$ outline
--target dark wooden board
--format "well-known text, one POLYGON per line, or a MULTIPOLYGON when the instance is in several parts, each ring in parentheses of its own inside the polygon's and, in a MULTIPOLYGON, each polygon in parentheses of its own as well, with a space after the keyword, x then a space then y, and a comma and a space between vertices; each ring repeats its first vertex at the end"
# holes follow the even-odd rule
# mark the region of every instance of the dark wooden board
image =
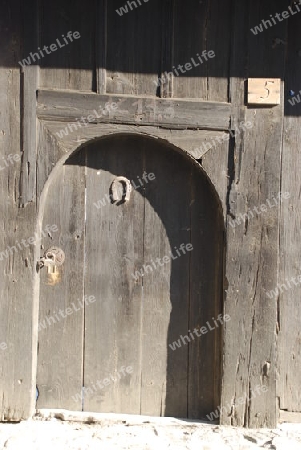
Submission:
MULTIPOLYGON (((173 54, 173 65, 177 70, 178 64, 184 65, 188 63, 192 64, 192 69, 182 74, 179 69, 180 76, 173 77, 173 93, 174 97, 185 98, 198 98, 204 100, 208 100, 207 85, 208 63, 204 59, 202 65, 197 57, 197 53, 201 52, 206 49, 206 23, 208 19, 208 0, 201 2, 194 0, 185 4, 180 0, 174 1, 174 31, 173 54), (199 29, 201 32, 197 34, 190 31, 195 28, 199 29), (190 58, 193 58, 196 65, 199 64, 196 68, 190 58)), ((172 70, 171 66, 168 71, 172 70)))
POLYGON ((96 20, 97 22, 95 34, 96 34, 96 45, 95 50, 96 54, 95 56, 96 62, 96 84, 97 82, 96 91, 99 94, 105 94, 106 92, 107 72, 106 68, 107 64, 107 0, 99 0, 96 4, 96 20))
MULTIPOLYGON (((208 60, 207 73, 207 99, 211 101, 229 101, 229 85, 231 58, 231 33, 234 23, 231 8, 234 1, 230 0, 221 1, 217 0, 208 1, 209 6, 206 18, 207 22, 204 28, 207 32, 206 41, 206 47, 207 51, 214 50, 215 54, 214 58, 208 60)), ((240 64, 243 68, 243 59, 240 64)))
POLYGON ((223 311, 223 259, 224 221, 221 206, 216 195, 205 174, 201 175, 199 169, 193 168, 192 174, 190 212, 190 240, 195 250, 191 252, 190 271, 190 301, 189 330, 198 329, 198 335, 189 345, 189 374, 188 397, 188 416, 195 419, 207 420, 206 415, 215 410, 220 403, 221 371, 221 360, 222 356, 221 347, 222 323, 216 320, 223 311), (206 327, 207 333, 199 335, 201 327, 206 327))
MULTIPOLYGON (((45 54, 38 62, 41 66, 40 77, 40 87, 55 89, 74 89, 88 91, 96 91, 95 57, 96 9, 96 4, 95 0, 90 1, 89 7, 79 0, 74 0, 72 4, 59 0, 55 0, 50 3, 45 0, 42 0, 40 4, 40 38, 41 48, 55 44, 58 50, 53 51, 49 48, 49 54, 45 54), (72 38, 72 42, 66 36, 69 31, 73 33, 77 31, 81 36, 77 39, 72 38), (63 37, 65 35, 66 42, 63 37)), ((30 51, 35 52, 37 47, 32 47, 30 51)))
POLYGON ((180 75, 173 78, 173 96, 183 98, 196 98, 213 101, 228 101, 228 87, 229 73, 231 16, 230 11, 231 2, 227 0, 221 3, 217 1, 203 1, 193 0, 187 3, 178 0, 175 1, 174 26, 173 65, 180 75), (213 58, 201 56, 203 51, 214 51, 215 55, 213 58), (185 70, 185 64, 192 64, 190 70, 185 70), (182 74, 179 65, 184 66, 182 74), (197 32, 191 30, 199 30, 197 32))
POLYGON ((147 2, 141 2, 141 7, 137 1, 138 7, 133 6, 131 10, 127 3, 122 0, 109 0, 107 6, 107 44, 106 65, 107 69, 106 88, 108 93, 117 94, 142 95, 156 95, 157 88, 156 84, 157 76, 161 69, 161 31, 163 26, 162 15, 162 2, 158 0, 147 2), (128 13, 121 16, 115 11, 125 5, 128 9, 128 13))
POLYGON ((117 205, 108 199, 112 182, 118 176, 126 176, 130 181, 143 174, 142 165, 143 155, 137 143, 131 139, 115 138, 108 142, 102 141, 87 148, 86 229, 85 294, 96 296, 96 302, 86 308, 85 320, 84 384, 87 389, 98 380, 110 379, 110 384, 99 389, 92 395, 86 395, 84 402, 84 410, 101 412, 140 413, 141 379, 141 345, 143 300, 141 283, 134 280, 132 273, 143 264, 143 255, 144 197, 140 190, 132 190, 130 202, 117 205), (131 373, 122 374, 121 370, 127 367, 132 367, 131 373), (106 202, 98 208, 94 205, 100 200, 106 202), (117 377, 117 382, 111 379, 117 377))

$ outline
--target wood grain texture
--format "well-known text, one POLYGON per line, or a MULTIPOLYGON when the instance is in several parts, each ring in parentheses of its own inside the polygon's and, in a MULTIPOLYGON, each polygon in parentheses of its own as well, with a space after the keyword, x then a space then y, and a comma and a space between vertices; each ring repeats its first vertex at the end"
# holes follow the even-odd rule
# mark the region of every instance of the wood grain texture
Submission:
MULTIPOLYGON (((66 127, 66 123, 55 121, 42 121, 45 137, 49 140, 56 142, 58 150, 55 155, 52 156, 51 163, 44 162, 48 156, 43 154, 43 148, 40 153, 41 164, 45 165, 45 170, 51 170, 53 161, 58 161, 59 155, 61 156, 67 151, 75 150, 79 146, 91 140, 115 134, 136 134, 142 136, 147 136, 164 141, 182 149, 196 159, 201 159, 211 148, 216 155, 215 149, 220 148, 217 144, 217 138, 221 138, 223 133, 219 131, 207 130, 170 130, 158 127, 126 125, 108 124, 88 124, 87 127, 81 128, 72 133, 66 127)), ((225 181, 227 186, 227 180, 223 180, 225 181)))
POLYGON ((220 144, 215 141, 216 146, 211 148, 207 152, 203 154, 199 160, 202 166, 212 185, 212 189, 216 198, 217 204, 221 205, 225 222, 226 220, 227 210, 226 206, 227 200, 227 190, 229 177, 228 173, 229 161, 229 155, 231 151, 231 147, 232 143, 230 138, 230 141, 225 141, 220 144), (216 164, 216 161, 219 161, 219 164, 216 164))
POLYGON ((37 140, 37 129, 36 106, 36 90, 38 86, 38 74, 39 70, 37 66, 24 67, 22 79, 23 81, 23 98, 24 106, 22 119, 22 148, 23 152, 22 159, 22 173, 21 182, 20 203, 23 207, 29 202, 33 201, 35 196, 36 182, 36 162, 37 140))
MULTIPOLYGON (((191 70, 183 74, 178 69, 179 76, 173 77, 173 93, 174 97, 185 98, 198 98, 204 100, 208 100, 207 85, 208 64, 205 60, 201 65, 197 58, 197 54, 206 48, 207 23, 209 3, 207 0, 200 3, 195 0, 189 2, 185 4, 180 0, 174 1, 174 35, 173 58, 173 65, 177 68, 179 64, 184 65, 191 62, 191 58, 194 58, 196 67, 192 64, 191 70), (191 33, 191 29, 199 29, 201 33, 191 33)), ((172 71, 172 67, 170 67, 168 72, 172 71)))
POLYGON ((230 14, 231 2, 227 0, 221 4, 217 1, 201 1, 193 0, 186 4, 178 0, 175 4, 175 15, 173 59, 173 64, 180 75, 173 78, 174 96, 182 98, 196 98, 213 101, 228 101, 228 90, 230 47, 230 36, 231 18, 230 14), (202 57, 202 51, 214 51, 215 57, 202 57), (186 70, 185 64, 191 64, 190 69, 186 70), (200 30, 194 33, 190 30, 200 30), (179 64, 185 67, 179 69, 179 64))
POLYGON ((108 1, 107 30, 107 93, 120 94, 155 96, 157 89, 156 83, 157 77, 161 70, 161 63, 160 59, 161 51, 161 36, 163 24, 162 17, 162 2, 158 0, 147 2, 141 2, 141 7, 137 1, 132 3, 131 7, 122 0, 108 1), (125 5, 129 11, 120 16, 116 10, 125 5), (150 32, 154 28, 156 32, 150 32))
POLYGON ((166 75, 172 71, 174 56, 174 36, 175 28, 174 24, 175 20, 175 0, 167 0, 162 3, 162 20, 163 24, 162 29, 161 65, 157 82, 158 82, 157 94, 160 94, 160 97, 165 98, 169 98, 173 97, 173 76, 166 75))
POLYGON ((206 177, 200 175, 195 167, 192 173, 190 220, 190 239, 194 249, 191 253, 190 270, 190 287, 189 330, 193 331, 196 327, 199 331, 203 327, 207 328, 207 333, 195 338, 189 345, 189 372, 188 395, 188 417, 207 420, 206 415, 217 408, 220 402, 221 378, 221 337, 222 327, 221 323, 213 321, 222 313, 223 287, 223 258, 224 222, 221 208, 213 191, 206 177), (209 390, 211 395, 206 394, 209 390))
POLYGON ((20 103, 21 93, 20 68, 18 61, 22 55, 20 50, 22 39, 20 33, 22 26, 21 5, 17 2, 9 2, 5 1, 1 4, 3 9, 0 20, 0 38, 5 44, 1 52, 0 87, 1 110, 0 115, 0 154, 1 158, 0 185, 0 203, 1 223, 0 242, 1 248, 0 275, 0 342, 7 343, 7 350, 0 350, 0 421, 17 421, 28 418, 33 411, 34 376, 32 362, 36 350, 33 341, 33 330, 32 326, 33 312, 32 300, 33 246, 23 247, 20 241, 29 237, 33 233, 36 209, 33 204, 28 205, 26 209, 18 209, 21 166, 21 125, 20 103), (8 155, 16 155, 18 160, 9 161, 8 155))
MULTIPOLYGON (((152 142, 127 137, 110 142, 110 150, 107 143, 95 144, 88 166, 95 170, 88 176, 89 182, 87 188, 88 210, 87 234, 94 235, 90 228, 101 222, 100 249, 92 239, 87 252, 89 262, 87 275, 88 293, 93 291, 104 292, 95 307, 86 311, 85 386, 91 387, 95 380, 116 375, 119 368, 134 360, 134 373, 129 382, 112 383, 103 391, 86 397, 85 410, 138 413, 152 415, 173 415, 184 417, 188 415, 187 390, 187 347, 173 353, 166 345, 187 331, 188 323, 187 313, 189 296, 189 258, 182 258, 176 263, 155 270, 151 267, 157 256, 162 258, 190 235, 190 169, 188 164, 186 181, 183 187, 183 162, 181 171, 178 157, 174 155, 173 167, 170 167, 169 153, 159 156, 154 150, 152 142), (144 203, 139 206, 134 196, 128 206, 105 204, 99 213, 91 211, 92 205, 100 198, 104 198, 113 179, 111 172, 136 180, 140 162, 140 171, 156 173, 156 180, 143 188, 144 203), (143 263, 150 265, 143 278, 133 282, 129 272, 141 269, 143 263), (181 200, 171 209, 165 210, 167 199, 175 195, 181 200), (116 158, 116 153, 121 146, 126 147, 127 161, 125 166, 122 156, 116 158), (170 174, 175 184, 169 184, 166 179, 166 165, 172 170, 170 174), (117 213, 120 209, 122 218, 112 216, 114 205, 117 213), (105 265, 101 263, 113 255, 112 264, 105 265), (116 237, 108 239, 107 232, 114 233, 116 237), (173 224, 177 217, 177 227, 173 224), (186 207, 187 215, 182 214, 186 207), (111 224, 107 231, 107 222, 111 224), (100 217, 96 221, 95 214, 100 217)), ((191 363, 193 367, 198 361, 197 356, 191 363)))
POLYGON ((61 404, 65 405, 66 409, 75 410, 81 409, 81 399, 76 400, 77 395, 81 396, 83 381, 83 372, 84 308, 82 304, 84 296, 84 251, 85 229, 85 174, 81 159, 82 155, 77 154, 66 162, 52 182, 48 189, 41 231, 45 231, 47 225, 56 225, 57 231, 41 235, 41 256, 49 247, 56 246, 62 249, 65 254, 65 261, 63 265, 57 267, 55 273, 48 266, 40 269, 39 335, 38 348, 37 385, 39 392, 39 397, 36 405, 40 408, 58 408, 61 404))
POLYGON ((96 3, 96 19, 97 23, 96 28, 96 71, 97 87, 96 92, 99 94, 105 94, 106 92, 107 73, 106 69, 107 63, 107 0, 101 0, 96 3))
MULTIPOLYGON (((227 0, 220 2, 220 0, 212 0, 208 2, 209 7, 207 13, 205 29, 207 33, 206 40, 206 47, 207 51, 213 50, 215 53, 215 57, 208 60, 207 67, 207 99, 211 101, 229 101, 229 89, 230 69, 232 61, 231 52, 231 37, 234 23, 231 9, 233 4, 233 0, 227 0)), ((240 70, 242 70, 243 64, 243 60, 241 60, 241 65, 240 70)), ((238 20, 243 22, 241 16, 238 20)))
MULTIPOLYGON (((225 329, 225 348, 222 405, 226 406, 222 414, 222 423, 249 427, 274 426, 277 422, 276 399, 276 370, 275 359, 277 302, 267 298, 266 293, 277 281, 278 237, 278 208, 270 208, 264 213, 241 219, 241 224, 232 227, 233 221, 253 208, 258 207, 280 191, 280 158, 282 135, 282 120, 281 107, 270 109, 261 110, 249 109, 246 113, 246 119, 254 124, 253 128, 243 135, 243 145, 238 141, 239 146, 234 148, 228 198, 228 245, 226 265, 226 277, 228 284, 225 311, 232 317, 225 329), (267 386, 268 392, 249 399, 258 384, 267 386), (237 404, 240 397, 244 400, 241 405, 237 404), (237 335, 242 337, 237 341, 237 335)), ((283 70, 284 64, 283 53, 266 55, 272 40, 272 30, 267 30, 253 42, 253 34, 249 36, 248 48, 249 62, 249 76, 256 72, 255 63, 260 65, 264 75, 274 70, 283 70)), ((259 22, 270 10, 272 3, 256 5, 250 1, 250 23, 259 22)), ((238 79, 236 83, 232 82, 233 90, 231 97, 236 105, 241 105, 242 100, 237 89, 242 81, 238 79)), ((239 35, 236 35, 238 55, 241 50, 239 35)), ((239 24, 237 32, 244 32, 239 24)))
MULTIPOLYGON (((57 50, 50 52, 38 61, 41 67, 40 78, 40 86, 45 88, 58 89, 73 89, 85 91, 96 91, 96 83, 95 62, 96 2, 92 0, 89 8, 79 0, 72 1, 72 7, 69 3, 58 0, 54 0, 50 5, 46 0, 42 0, 39 9, 40 13, 41 33, 40 40, 42 50, 45 45, 49 47, 52 43, 57 46, 57 50), (70 42, 69 38, 66 38, 68 45, 62 36, 66 36, 69 31, 80 33, 80 38, 70 42)), ((37 48, 32 48, 30 52, 36 52, 37 48)))
MULTIPOLYGON (((23 108, 22 113, 22 151, 23 149, 22 161, 20 203, 23 206, 30 202, 34 201, 35 194, 36 172, 37 131, 36 104, 36 90, 38 89, 39 77, 39 66, 35 64, 28 66, 23 66, 21 78, 22 88, 22 104, 23 108)), ((23 10, 23 19, 24 35, 23 46, 21 54, 21 60, 26 57, 35 49, 39 48, 39 12, 37 0, 30 0, 27 5, 23 10)))
POLYGON ((287 65, 285 76, 286 82, 284 100, 285 110, 283 144, 281 190, 289 193, 290 197, 282 202, 280 209, 280 242, 279 279, 273 288, 281 287, 277 294, 279 331, 278 338, 278 354, 277 371, 279 375, 277 386, 277 397, 279 397, 280 409, 290 412, 301 412, 301 354, 300 350, 301 336, 300 282, 301 269, 300 260, 300 176, 301 159, 300 154, 301 133, 300 128, 300 116, 301 108, 300 104, 291 105, 288 100, 291 99, 288 94, 289 89, 299 90, 301 69, 300 58, 295 58, 299 48, 298 43, 301 35, 300 24, 299 20, 295 16, 291 18, 286 39, 288 43, 287 65), (295 282, 291 279, 295 278, 295 282))
POLYGON ((38 116, 42 119, 68 121, 72 122, 81 121, 77 128, 85 127, 83 117, 86 121, 90 115, 89 121, 96 123, 102 122, 143 125, 151 125, 163 127, 167 127, 171 129, 183 128, 196 129, 200 127, 204 129, 209 128, 219 130, 223 130, 228 129, 230 121, 230 104, 214 102, 201 102, 193 100, 173 100, 149 98, 145 97, 86 94, 51 91, 45 91, 41 90, 38 94, 38 116), (105 115, 101 112, 107 102, 114 103, 115 110, 111 109, 109 114, 105 115))
POLYGON ((96 296, 96 303, 86 308, 85 321, 85 339, 84 384, 87 389, 98 381, 109 380, 109 384, 98 387, 96 392, 85 397, 83 410, 101 412, 140 413, 141 383, 141 345, 143 300, 141 283, 134 280, 132 273, 143 264, 144 197, 140 190, 132 190, 129 203, 115 204, 110 199, 110 188, 114 179, 121 175, 131 180, 142 174, 143 154, 133 140, 126 138, 115 139, 99 142, 87 148, 86 253, 85 294, 96 296), (104 205, 94 206, 98 201, 104 201, 104 205), (121 372, 131 366, 131 373, 121 372))
POLYGON ((145 191, 144 258, 144 263, 151 267, 155 262, 155 268, 146 272, 142 280, 143 290, 143 308, 142 363, 143 373, 142 384, 141 413, 147 415, 154 415, 184 417, 188 417, 188 400, 187 396, 188 382, 188 345, 183 345, 180 349, 172 350, 169 345, 178 340, 181 334, 187 334, 189 309, 189 287, 190 253, 183 254, 179 257, 175 250, 182 244, 190 243, 190 195, 191 173, 190 165, 181 156, 158 144, 155 151, 152 141, 146 141, 144 145, 145 153, 145 169, 147 173, 154 173, 156 179, 147 184, 145 191), (161 260, 165 257, 169 257, 168 263, 161 260))
POLYGON ((280 410, 279 421, 279 423, 296 423, 300 424, 301 422, 301 413, 297 412, 289 412, 284 410, 280 410))

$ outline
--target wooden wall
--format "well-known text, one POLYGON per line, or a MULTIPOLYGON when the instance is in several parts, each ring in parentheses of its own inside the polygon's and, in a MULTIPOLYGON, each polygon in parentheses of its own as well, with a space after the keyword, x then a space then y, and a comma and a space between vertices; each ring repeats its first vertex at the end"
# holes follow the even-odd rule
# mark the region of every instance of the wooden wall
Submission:
MULTIPOLYGON (((17 0, 2 0, 0 35, 2 43, 0 77, 0 151, 3 158, 10 154, 22 155, 22 163, 16 162, 0 172, 2 227, 0 252, 16 242, 34 235, 35 230, 39 195, 44 185, 36 187, 37 173, 50 174, 52 167, 36 166, 36 88, 89 92, 172 97, 227 102, 232 104, 231 127, 243 120, 251 121, 254 127, 246 133, 237 134, 231 142, 227 155, 219 150, 207 152, 201 161, 219 193, 225 193, 224 204, 228 221, 263 203, 282 190, 291 193, 291 200, 240 226, 227 228, 227 252, 225 278, 225 312, 232 316, 224 331, 223 383, 221 405, 235 405, 222 415, 222 423, 249 426, 274 426, 278 418, 278 409, 301 412, 300 384, 301 380, 301 355, 299 351, 301 323, 299 287, 286 291, 276 299, 269 299, 265 293, 287 279, 300 274, 299 251, 300 159, 297 148, 300 141, 300 106, 288 106, 288 89, 299 91, 301 70, 299 42, 299 17, 295 16, 255 36, 249 30, 271 14, 288 9, 281 1, 205 0, 201 3, 193 0, 187 4, 180 0, 152 0, 120 18, 115 11, 124 1, 91 0, 86 4, 77 0, 71 2, 55 0, 51 2, 31 0, 24 5, 17 0), (245 82, 248 77, 274 77, 283 79, 281 105, 269 108, 245 107, 245 82), (204 48, 215 51, 216 57, 187 75, 174 79, 158 91, 153 80, 174 65, 187 62, 204 48), (39 66, 32 66, 21 71, 18 61, 42 44, 50 44, 70 30, 81 32, 81 39, 42 59, 39 66), (266 385, 269 392, 239 406, 236 399, 248 396, 258 383, 266 385), (275 37, 287 43, 274 44, 275 37)), ((7 342, 8 349, 0 351, 0 420, 19 420, 32 414, 35 402, 36 332, 37 305, 34 301, 35 256, 33 246, 28 246, 0 262, 0 342, 7 342)))

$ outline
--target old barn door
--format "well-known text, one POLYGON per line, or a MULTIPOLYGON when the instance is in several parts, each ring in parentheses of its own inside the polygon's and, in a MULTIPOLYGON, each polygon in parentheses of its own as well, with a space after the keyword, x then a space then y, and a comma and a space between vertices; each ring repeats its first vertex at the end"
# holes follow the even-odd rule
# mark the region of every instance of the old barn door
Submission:
POLYGON ((221 311, 222 273, 222 216, 212 189, 203 173, 182 155, 151 139, 128 135, 118 135, 90 144, 69 159, 49 188, 43 222, 43 231, 48 223, 57 225, 58 231, 43 237, 44 249, 56 246, 65 252, 65 260, 62 265, 43 267, 40 272, 40 311, 37 384, 39 393, 37 408, 61 408, 77 410, 202 418, 219 404, 220 382, 220 322, 213 321, 221 311))

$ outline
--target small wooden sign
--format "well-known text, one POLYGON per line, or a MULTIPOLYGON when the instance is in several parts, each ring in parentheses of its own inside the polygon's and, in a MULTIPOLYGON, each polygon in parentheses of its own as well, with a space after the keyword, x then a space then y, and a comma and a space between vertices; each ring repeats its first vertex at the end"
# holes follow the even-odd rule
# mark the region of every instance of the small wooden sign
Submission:
POLYGON ((281 80, 274 78, 266 79, 268 78, 249 78, 248 81, 248 104, 251 105, 257 104, 268 105, 280 105, 280 92, 281 80))

